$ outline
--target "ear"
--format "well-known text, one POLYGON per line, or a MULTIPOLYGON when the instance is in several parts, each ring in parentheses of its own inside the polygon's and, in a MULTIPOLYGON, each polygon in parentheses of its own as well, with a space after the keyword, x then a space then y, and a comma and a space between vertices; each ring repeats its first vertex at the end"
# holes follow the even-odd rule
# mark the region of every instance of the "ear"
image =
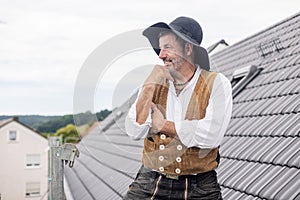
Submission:
POLYGON ((185 44, 185 51, 187 56, 188 54, 188 56, 192 55, 193 49, 193 45, 188 43, 185 44))

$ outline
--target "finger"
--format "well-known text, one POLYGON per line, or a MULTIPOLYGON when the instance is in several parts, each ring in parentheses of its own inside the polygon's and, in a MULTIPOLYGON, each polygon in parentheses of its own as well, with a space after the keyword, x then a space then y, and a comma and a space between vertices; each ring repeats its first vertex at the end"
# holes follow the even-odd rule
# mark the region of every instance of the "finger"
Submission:
POLYGON ((161 65, 155 65, 154 70, 156 74, 157 72, 157 76, 162 77, 160 78, 165 78, 169 80, 174 81, 174 80, 170 73, 168 68, 165 67, 167 66, 161 65))
POLYGON ((155 111, 159 108, 157 108, 156 103, 155 105, 152 101, 151 105, 151 109, 154 111, 155 111))
POLYGON ((165 69, 164 72, 165 79, 166 78, 169 80, 174 81, 174 80, 170 73, 168 69, 165 69))
POLYGON ((149 132, 150 136, 151 136, 157 133, 158 132, 155 128, 151 127, 153 128, 150 128, 149 132))

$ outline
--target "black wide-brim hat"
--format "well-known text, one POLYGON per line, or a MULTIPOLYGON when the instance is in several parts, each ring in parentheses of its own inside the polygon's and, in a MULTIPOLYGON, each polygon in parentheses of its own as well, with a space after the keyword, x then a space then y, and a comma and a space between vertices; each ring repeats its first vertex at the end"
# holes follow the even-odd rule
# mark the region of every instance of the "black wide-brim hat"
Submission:
POLYGON ((203 35, 202 29, 198 22, 191 18, 185 17, 179 17, 172 21, 169 25, 163 22, 157 23, 149 27, 143 31, 143 35, 147 37, 157 55, 159 55, 160 51, 159 44, 159 34, 164 31, 168 30, 172 30, 175 34, 184 40, 194 45, 195 64, 199 64, 200 68, 204 69, 208 71, 210 70, 209 57, 207 52, 205 48, 201 47, 200 45, 202 41, 203 35))

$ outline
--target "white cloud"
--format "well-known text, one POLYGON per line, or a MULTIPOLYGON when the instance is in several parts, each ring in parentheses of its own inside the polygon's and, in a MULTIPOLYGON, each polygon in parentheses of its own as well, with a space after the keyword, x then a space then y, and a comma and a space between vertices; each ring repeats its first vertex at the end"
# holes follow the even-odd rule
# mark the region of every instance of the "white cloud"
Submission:
MULTIPOLYGON (((147 1, 133 0, 124 1, 118 0, 104 1, 89 0, 85 1, 55 0, 40 1, 36 0, 16 0, 1 2, 0 13, 0 79, 3 102, 0 106, 1 114, 15 113, 22 114, 38 113, 42 114, 57 113, 72 113, 72 101, 75 82, 80 68, 91 52, 103 42, 118 34, 135 29, 144 28, 159 21, 169 22, 178 16, 184 15, 193 17, 199 21, 204 31, 203 45, 207 47, 211 44, 221 39, 225 39, 231 45, 296 13, 300 5, 299 0, 268 0, 264 1, 254 0, 243 1, 231 0, 226 1, 216 0, 205 1, 193 0, 187 1, 175 0, 167 2, 158 0, 147 1)), ((111 94, 108 89, 115 88, 119 81, 126 77, 126 73, 130 72, 130 66, 139 66, 143 61, 142 57, 133 55, 115 63, 115 68, 110 69, 102 81, 104 100, 99 107, 103 108, 107 106, 110 110, 111 94)))

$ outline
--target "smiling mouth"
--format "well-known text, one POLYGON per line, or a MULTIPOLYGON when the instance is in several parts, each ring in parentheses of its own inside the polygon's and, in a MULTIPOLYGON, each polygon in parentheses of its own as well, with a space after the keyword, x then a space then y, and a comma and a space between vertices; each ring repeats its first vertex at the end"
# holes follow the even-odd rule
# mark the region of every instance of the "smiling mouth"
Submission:
POLYGON ((173 59, 166 58, 165 60, 164 58, 164 63, 165 65, 169 65, 173 64, 173 59))

